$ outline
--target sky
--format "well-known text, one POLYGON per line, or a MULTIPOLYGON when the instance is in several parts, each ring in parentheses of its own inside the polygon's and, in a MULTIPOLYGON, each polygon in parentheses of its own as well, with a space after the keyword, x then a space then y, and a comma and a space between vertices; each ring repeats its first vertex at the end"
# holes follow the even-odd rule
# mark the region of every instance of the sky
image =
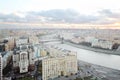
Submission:
POLYGON ((81 13, 87 14, 95 12, 99 10, 105 9, 116 10, 120 10, 120 4, 119 6, 120 0, 0 0, 0 12, 7 13, 16 12, 20 12, 35 11, 47 10, 54 9, 73 9, 81 13))
POLYGON ((120 22, 120 0, 0 0, 0 22, 58 22, 75 23, 96 24, 119 24, 120 22))

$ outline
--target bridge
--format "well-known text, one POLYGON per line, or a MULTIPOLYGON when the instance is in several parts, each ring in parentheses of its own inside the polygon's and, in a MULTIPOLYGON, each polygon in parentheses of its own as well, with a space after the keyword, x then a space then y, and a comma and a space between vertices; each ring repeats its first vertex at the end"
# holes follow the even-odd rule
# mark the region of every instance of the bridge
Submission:
POLYGON ((62 40, 59 39, 45 39, 43 40, 38 41, 41 43, 49 42, 60 41, 62 40))

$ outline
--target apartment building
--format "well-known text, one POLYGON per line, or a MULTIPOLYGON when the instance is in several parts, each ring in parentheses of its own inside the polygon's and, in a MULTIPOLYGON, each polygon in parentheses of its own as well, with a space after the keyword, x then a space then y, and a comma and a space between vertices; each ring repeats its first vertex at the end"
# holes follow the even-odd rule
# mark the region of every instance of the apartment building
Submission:
POLYGON ((56 56, 58 55, 52 56, 50 56, 42 60, 42 78, 43 80, 47 80, 51 78, 54 78, 60 76, 67 76, 72 75, 76 73, 77 73, 77 58, 76 53, 70 51, 66 52, 62 51, 58 51, 60 55, 56 56), (63 54, 64 53, 66 54, 63 54))

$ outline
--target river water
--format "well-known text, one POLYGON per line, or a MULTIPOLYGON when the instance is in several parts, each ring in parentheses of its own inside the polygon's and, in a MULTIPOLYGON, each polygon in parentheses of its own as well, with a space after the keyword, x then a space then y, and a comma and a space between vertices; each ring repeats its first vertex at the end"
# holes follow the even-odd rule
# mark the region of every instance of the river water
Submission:
POLYGON ((88 50, 78 48, 70 45, 64 44, 54 44, 55 46, 65 49, 75 51, 77 52, 77 58, 80 60, 94 64, 95 64, 106 67, 118 70, 120 70, 120 56, 116 55, 108 54, 101 53, 88 50))

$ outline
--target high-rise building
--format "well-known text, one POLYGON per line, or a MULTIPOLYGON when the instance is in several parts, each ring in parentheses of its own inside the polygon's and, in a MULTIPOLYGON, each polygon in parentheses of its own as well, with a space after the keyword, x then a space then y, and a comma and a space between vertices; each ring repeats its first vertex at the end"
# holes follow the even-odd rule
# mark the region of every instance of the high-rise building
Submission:
POLYGON ((21 52, 19 53, 20 57, 19 65, 20 69, 20 73, 23 73, 28 72, 29 61, 28 58, 28 52, 22 51, 24 52, 21 52))
POLYGON ((67 76, 72 75, 76 73, 77 73, 77 58, 76 53, 69 51, 68 52, 60 51, 58 49, 59 54, 60 54, 62 55, 48 56, 48 57, 43 59, 42 62, 42 72, 41 70, 42 74, 42 78, 43 80, 47 80, 51 78, 54 78, 60 76, 67 76))
POLYGON ((33 70, 34 68, 34 61, 35 63, 34 58, 34 51, 32 46, 28 44, 29 45, 24 44, 26 45, 21 44, 21 46, 20 44, 16 50, 14 50, 13 57, 13 67, 15 72, 19 72, 18 71, 21 73, 24 73, 30 71, 28 70, 33 70))
POLYGON ((0 80, 2 80, 2 57, 0 53, 0 80))

